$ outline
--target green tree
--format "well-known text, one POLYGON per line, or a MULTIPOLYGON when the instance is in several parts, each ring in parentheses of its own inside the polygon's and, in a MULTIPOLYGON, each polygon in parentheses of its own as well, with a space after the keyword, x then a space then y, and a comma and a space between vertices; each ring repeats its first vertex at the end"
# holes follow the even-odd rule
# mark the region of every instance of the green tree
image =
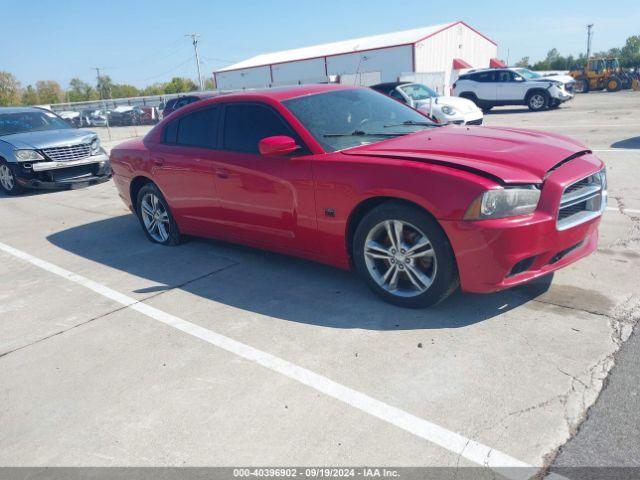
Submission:
POLYGON ((207 78, 204 83, 204 89, 207 90, 215 90, 217 87, 215 80, 215 78, 207 78))
POLYGON ((181 93, 193 91, 197 90, 196 84, 190 79, 179 77, 173 77, 169 82, 165 84, 164 89, 164 93, 170 94, 173 93, 181 93))
POLYGON ((111 79, 108 75, 102 75, 98 77, 98 81, 96 87, 97 92, 98 90, 99 98, 104 99, 112 98, 111 94, 113 86, 113 83, 111 79))
POLYGON ((621 62, 624 67, 640 67, 640 35, 636 35, 631 37, 627 38, 625 45, 622 47, 620 52, 621 62))
POLYGON ((13 74, 5 71, 0 71, 0 106, 16 105, 16 104, 20 103, 20 83, 13 74))
POLYGON ((134 86, 126 84, 113 84, 111 90, 111 98, 118 98, 135 97, 140 95, 139 90, 134 86))
POLYGON ((152 95, 161 95, 166 92, 164 92, 165 84, 163 83, 155 83, 153 84, 148 86, 143 89, 140 93, 145 96, 152 95))
POLYGON ((515 66, 521 68, 527 68, 530 66, 529 61, 529 57, 527 56, 528 57, 523 57, 522 59, 515 63, 515 66))
POLYGON ((97 91, 89 84, 85 82, 78 78, 72 78, 69 83, 69 88, 67 91, 68 97, 70 102, 76 102, 94 100, 98 98, 97 91))
POLYGON ((22 93, 22 99, 21 103, 27 106, 31 106, 40 104, 39 96, 36 90, 29 84, 22 93))
POLYGON ((40 102, 44 104, 48 104, 61 102, 64 97, 63 91, 57 81, 51 80, 40 80, 36 82, 36 89, 38 97, 40 102))

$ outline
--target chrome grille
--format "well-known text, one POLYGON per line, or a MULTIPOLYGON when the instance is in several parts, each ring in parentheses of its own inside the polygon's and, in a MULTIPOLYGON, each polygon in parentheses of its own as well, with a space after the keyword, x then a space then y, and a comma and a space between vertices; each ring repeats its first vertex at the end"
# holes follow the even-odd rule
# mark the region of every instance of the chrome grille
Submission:
POLYGON ((595 173, 568 186, 564 189, 559 208, 557 220, 557 230, 564 230, 575 226, 590 220, 598 216, 603 212, 606 205, 607 192, 606 191, 606 173, 604 169, 599 172, 595 173))
POLYGON ((62 147, 56 147, 44 149, 42 151, 48 158, 54 161, 65 161, 78 160, 90 156, 90 143, 83 143, 74 145, 62 147))

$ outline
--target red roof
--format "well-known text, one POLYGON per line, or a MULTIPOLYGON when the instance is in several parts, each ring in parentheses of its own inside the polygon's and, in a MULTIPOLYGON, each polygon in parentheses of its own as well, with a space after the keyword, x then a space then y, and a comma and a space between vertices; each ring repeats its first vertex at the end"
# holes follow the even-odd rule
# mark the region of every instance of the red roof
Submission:
POLYGON ((456 70, 464 69, 468 68, 472 68, 472 66, 468 63, 462 59, 457 58, 453 58, 453 69, 456 70))
POLYGON ((491 58, 490 61, 490 68, 504 68, 508 66, 501 60, 496 58, 491 58))

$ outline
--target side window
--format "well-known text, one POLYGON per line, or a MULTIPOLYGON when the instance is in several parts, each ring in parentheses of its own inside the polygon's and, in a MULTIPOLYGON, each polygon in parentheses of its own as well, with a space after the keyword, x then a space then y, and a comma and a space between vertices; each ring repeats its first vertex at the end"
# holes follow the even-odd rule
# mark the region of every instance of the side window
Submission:
POLYGON ((491 71, 489 72, 483 72, 476 74, 475 75, 473 79, 476 81, 484 83, 496 82, 496 76, 495 72, 491 71))
POLYGON ((217 142, 220 108, 216 106, 200 110, 190 113, 171 122, 166 126, 163 132, 163 143, 208 148, 217 148, 217 142))
POLYGON ((179 119, 179 124, 176 143, 180 145, 207 148, 216 148, 217 144, 219 113, 220 110, 218 106, 195 111, 184 116, 179 119))
POLYGON ((177 141, 177 135, 179 124, 179 118, 169 123, 165 128, 163 132, 163 143, 170 144, 175 144, 177 141))
POLYGON ((275 112, 267 106, 255 104, 227 104, 225 108, 224 132, 223 137, 223 146, 224 150, 259 154, 258 143, 264 138, 279 135, 291 136, 297 139, 297 137, 289 125, 275 112))
POLYGON ((406 103, 406 101, 402 95, 395 89, 394 89, 389 92, 389 96, 394 99, 400 101, 404 103, 406 103))
POLYGON ((499 82, 503 83, 510 82, 511 82, 513 78, 512 72, 504 70, 497 72, 498 83, 499 82))

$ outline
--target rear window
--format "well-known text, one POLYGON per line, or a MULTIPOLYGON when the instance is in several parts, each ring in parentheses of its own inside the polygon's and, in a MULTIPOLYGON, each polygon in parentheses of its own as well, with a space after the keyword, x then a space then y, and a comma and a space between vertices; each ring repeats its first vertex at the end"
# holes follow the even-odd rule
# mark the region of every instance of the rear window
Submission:
POLYGON ((171 122, 165 128, 163 138, 163 143, 204 148, 217 148, 217 142, 220 106, 214 106, 190 113, 171 122))

